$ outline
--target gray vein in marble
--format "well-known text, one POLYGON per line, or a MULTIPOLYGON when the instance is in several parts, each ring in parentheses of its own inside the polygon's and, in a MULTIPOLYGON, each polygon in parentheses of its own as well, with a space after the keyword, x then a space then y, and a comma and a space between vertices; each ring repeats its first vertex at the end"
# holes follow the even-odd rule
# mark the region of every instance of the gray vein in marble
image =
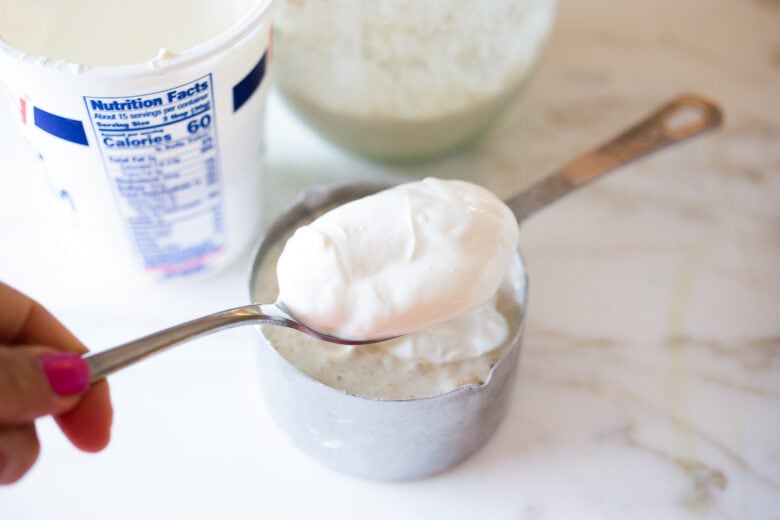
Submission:
POLYGON ((670 338, 664 347, 669 350, 682 349, 703 349, 713 356, 729 358, 739 362, 742 367, 749 370, 771 370, 780 366, 780 335, 774 336, 747 338, 737 338, 729 341, 707 338, 696 338, 685 335, 679 335, 670 338))
MULTIPOLYGON (((636 350, 637 346, 615 338, 578 336, 550 329, 535 329, 531 333, 535 343, 544 341, 545 347, 533 349, 533 358, 566 356, 587 350, 613 351, 609 354, 609 364, 612 369, 618 364, 627 369, 656 375, 662 377, 667 373, 662 369, 644 362, 634 361, 615 351, 636 350)), ((649 345, 638 345, 640 349, 680 350, 701 347, 711 356, 727 358, 736 362, 743 368, 750 371, 769 371, 780 352, 780 337, 772 338, 752 338, 736 340, 728 343, 736 346, 730 347, 720 341, 708 339, 679 336, 668 340, 659 346, 649 345)), ((686 374, 709 384, 739 392, 747 393, 762 398, 780 401, 780 393, 771 391, 762 387, 748 384, 705 371, 697 367, 688 367, 686 374)), ((595 391, 592 383, 588 388, 595 391)))
MULTIPOLYGON (((663 347, 669 349, 685 349, 697 347, 703 348, 715 355, 739 359, 745 351, 759 355, 758 364, 750 363, 744 366, 751 368, 762 368, 780 356, 780 335, 733 338, 729 340, 721 340, 680 334, 669 337, 663 347)), ((579 350, 585 348, 624 348, 630 345, 623 339, 604 336, 591 336, 576 334, 550 328, 545 328, 535 325, 529 333, 538 339, 555 342, 555 352, 579 350)), ((544 354, 551 351, 548 346, 543 349, 535 349, 534 354, 544 354)))
POLYGON ((763 388, 734 381, 718 375, 696 370, 692 370, 689 374, 703 381, 717 386, 721 388, 727 388, 737 392, 747 393, 758 397, 777 401, 780 405, 780 393, 776 393, 768 391, 763 388))

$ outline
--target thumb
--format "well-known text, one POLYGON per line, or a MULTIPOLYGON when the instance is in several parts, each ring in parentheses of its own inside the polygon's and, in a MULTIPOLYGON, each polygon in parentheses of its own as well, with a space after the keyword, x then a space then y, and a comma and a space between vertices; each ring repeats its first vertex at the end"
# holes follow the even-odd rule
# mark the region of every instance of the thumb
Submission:
POLYGON ((78 400, 76 395, 86 390, 89 386, 90 372, 87 363, 76 353, 59 351, 41 347, 20 347, 6 348, 0 347, 0 424, 19 424, 28 423, 40 416, 51 414, 60 414, 75 406, 78 400))

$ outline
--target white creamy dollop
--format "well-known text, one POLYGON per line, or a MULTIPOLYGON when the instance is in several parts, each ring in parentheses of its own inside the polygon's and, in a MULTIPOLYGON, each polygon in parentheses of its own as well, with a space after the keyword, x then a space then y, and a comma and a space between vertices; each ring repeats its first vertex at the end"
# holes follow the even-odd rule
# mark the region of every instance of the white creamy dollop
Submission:
POLYGON ((179 54, 164 47, 161 47, 158 51, 157 55, 151 60, 150 60, 148 64, 150 68, 155 69, 162 67, 167 61, 173 59, 179 54))
POLYGON ((422 359, 432 363, 442 364, 474 358, 500 347, 508 337, 509 326, 505 317, 497 309, 494 297, 488 302, 480 307, 454 319, 432 325, 389 341, 383 345, 384 349, 391 354, 404 359, 415 360, 422 359))
MULTIPOLYGON (((376 339, 400 335, 460 316, 483 305, 493 297, 508 271, 518 244, 519 231, 516 218, 501 200, 485 188, 463 181, 428 178, 422 181, 407 183, 337 207, 296 231, 286 244, 277 264, 280 303, 295 317, 314 329, 349 339, 376 339)), ((417 346, 400 348, 400 355, 416 356, 417 346)))

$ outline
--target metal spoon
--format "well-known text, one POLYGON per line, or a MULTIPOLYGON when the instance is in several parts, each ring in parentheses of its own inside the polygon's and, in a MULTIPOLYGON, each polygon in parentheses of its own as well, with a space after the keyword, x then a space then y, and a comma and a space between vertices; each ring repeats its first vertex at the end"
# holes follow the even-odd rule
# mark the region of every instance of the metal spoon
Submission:
MULTIPOLYGON (((520 223, 535 212, 594 179, 631 161, 667 146, 717 127, 722 122, 722 114, 717 104, 705 97, 698 95, 682 95, 669 102, 631 128, 597 148, 576 158, 548 176, 506 201, 520 223)), ((353 340, 331 336, 314 330, 290 316, 279 303, 246 305, 192 320, 99 353, 87 354, 84 359, 89 363, 93 383, 120 369, 180 343, 221 330, 247 324, 281 326, 291 328, 320 340, 345 345, 359 345, 373 343, 384 340, 353 340)), ((393 184, 348 184, 337 190, 331 190, 323 198, 310 191, 310 204, 293 206, 314 215, 319 210, 389 187, 393 184)), ((276 227, 273 235, 278 236, 281 229, 276 227)), ((273 237, 267 235, 264 244, 273 237)), ((287 220, 282 216, 278 223, 287 220)))

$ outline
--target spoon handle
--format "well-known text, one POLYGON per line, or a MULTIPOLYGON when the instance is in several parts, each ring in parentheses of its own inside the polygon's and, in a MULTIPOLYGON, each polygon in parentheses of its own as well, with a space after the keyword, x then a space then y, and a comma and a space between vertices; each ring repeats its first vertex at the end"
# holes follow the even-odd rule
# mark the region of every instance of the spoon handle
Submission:
POLYGON ((558 170, 506 201, 520 223, 538 210, 602 175, 635 159, 719 126, 722 121, 722 113, 717 104, 704 96, 693 94, 684 94, 672 100, 631 128, 597 148, 567 163, 558 170))
POLYGON ((275 323, 286 320, 279 313, 273 305, 246 305, 213 314, 186 322, 101 352, 84 356, 91 370, 91 383, 95 383, 113 372, 180 343, 214 332, 234 327, 252 322, 257 323, 275 323))

